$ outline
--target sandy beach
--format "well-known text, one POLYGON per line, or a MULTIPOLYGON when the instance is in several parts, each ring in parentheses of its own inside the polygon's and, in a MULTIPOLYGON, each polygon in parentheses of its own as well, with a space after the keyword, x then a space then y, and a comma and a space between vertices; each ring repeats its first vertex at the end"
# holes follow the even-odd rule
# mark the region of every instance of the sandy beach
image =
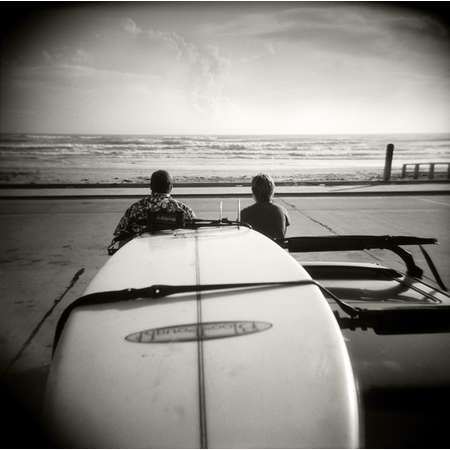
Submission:
MULTIPOLYGON (((370 182, 381 181, 383 176, 383 168, 361 167, 356 169, 338 168, 332 172, 321 169, 309 169, 304 172, 293 172, 289 170, 284 171, 260 170, 255 169, 247 175, 235 171, 225 170, 208 171, 204 174, 198 171, 188 171, 180 169, 170 170, 176 183, 217 183, 221 182, 240 183, 249 183, 253 176, 260 172, 270 173, 275 182, 292 183, 313 182, 322 183, 326 182, 353 181, 370 182)), ((51 168, 41 169, 0 167, 0 184, 31 184, 50 183, 61 184, 80 183, 92 184, 115 183, 146 183, 150 181, 151 173, 158 168, 110 168, 106 169, 94 168, 51 168)), ((401 180, 401 168, 394 168, 392 172, 392 180, 401 180)), ((443 165, 441 170, 435 172, 435 179, 445 179, 447 175, 443 165)), ((427 179, 428 175, 423 167, 420 179, 427 179)), ((411 172, 408 178, 412 177, 411 172)))

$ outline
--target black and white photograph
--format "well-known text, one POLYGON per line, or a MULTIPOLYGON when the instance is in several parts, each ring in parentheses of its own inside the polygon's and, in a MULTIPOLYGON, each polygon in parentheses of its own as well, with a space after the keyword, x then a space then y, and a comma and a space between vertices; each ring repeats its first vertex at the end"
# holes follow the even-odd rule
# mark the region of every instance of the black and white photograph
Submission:
POLYGON ((2 403, 1 448, 449 448, 450 368, 450 34, 448 2, 253 1, 23 2, 0 3, 0 383, 2 403))

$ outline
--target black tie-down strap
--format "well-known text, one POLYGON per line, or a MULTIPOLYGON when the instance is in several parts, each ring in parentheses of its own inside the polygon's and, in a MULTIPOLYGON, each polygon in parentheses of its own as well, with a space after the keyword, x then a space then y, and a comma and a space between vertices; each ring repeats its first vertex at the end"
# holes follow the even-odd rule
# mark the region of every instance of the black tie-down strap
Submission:
POLYGON ((84 306, 113 303, 121 301, 132 301, 138 299, 160 299, 174 294, 231 289, 259 288, 273 288, 289 286, 315 285, 326 295, 334 300, 341 310, 347 314, 349 318, 342 318, 336 313, 336 317, 341 328, 370 327, 380 334, 390 334, 410 332, 429 332, 450 331, 450 305, 427 306, 427 305, 386 308, 375 310, 370 310, 351 306, 315 280, 305 280, 241 283, 208 284, 198 285, 166 285, 158 284, 138 289, 127 289, 92 293, 81 297, 68 306, 63 312, 57 324, 53 346, 54 352, 64 327, 72 311, 77 307, 84 306))
POLYGON ((97 292, 80 297, 68 306, 61 315, 56 327, 55 336, 53 346, 53 352, 55 349, 63 329, 72 311, 77 307, 104 304, 108 304, 123 301, 132 301, 138 299, 158 299, 176 294, 193 292, 210 291, 230 289, 239 289, 260 287, 273 288, 291 286, 314 285, 318 287, 329 296, 333 298, 345 313, 352 317, 358 316, 359 308, 355 308, 340 299, 313 279, 304 280, 265 282, 241 283, 208 284, 194 285, 166 285, 158 284, 143 288, 135 289, 134 288, 112 291, 97 292))

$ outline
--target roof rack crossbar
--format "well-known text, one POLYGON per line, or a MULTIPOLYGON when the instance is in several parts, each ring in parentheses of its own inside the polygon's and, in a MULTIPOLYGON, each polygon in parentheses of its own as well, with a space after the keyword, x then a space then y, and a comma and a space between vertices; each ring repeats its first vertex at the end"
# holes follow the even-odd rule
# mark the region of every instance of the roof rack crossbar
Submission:
POLYGON ((417 266, 411 254, 399 246, 406 245, 413 245, 436 244, 437 240, 433 238, 425 238, 410 236, 394 236, 384 235, 380 236, 368 235, 334 235, 330 236, 310 236, 292 237, 277 241, 283 248, 287 248, 291 252, 314 252, 337 251, 353 251, 375 249, 386 249, 395 253, 405 262, 408 275, 420 278, 423 276, 423 270, 417 266))

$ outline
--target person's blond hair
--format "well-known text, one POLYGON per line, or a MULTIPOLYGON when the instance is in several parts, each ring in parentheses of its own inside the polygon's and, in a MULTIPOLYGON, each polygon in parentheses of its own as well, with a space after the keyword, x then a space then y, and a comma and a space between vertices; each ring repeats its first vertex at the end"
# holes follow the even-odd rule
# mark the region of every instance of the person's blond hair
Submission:
POLYGON ((251 188, 254 196, 257 201, 262 202, 266 202, 270 201, 273 195, 275 187, 275 184, 273 180, 270 176, 266 174, 260 173, 255 176, 252 180, 251 188))

